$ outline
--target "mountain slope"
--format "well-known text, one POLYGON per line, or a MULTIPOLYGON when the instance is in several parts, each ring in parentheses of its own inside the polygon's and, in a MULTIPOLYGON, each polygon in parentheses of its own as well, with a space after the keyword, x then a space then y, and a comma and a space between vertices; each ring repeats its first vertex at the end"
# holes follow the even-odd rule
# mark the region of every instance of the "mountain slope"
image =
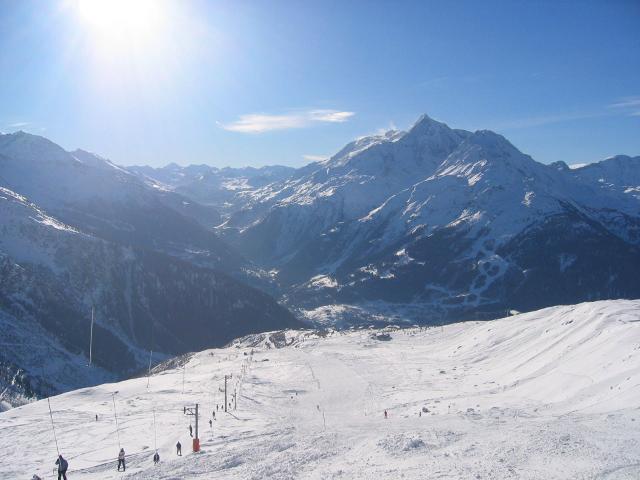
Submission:
POLYGON ((599 162, 587 165, 577 169, 571 170, 571 174, 575 177, 583 181, 594 184, 599 184, 602 188, 617 191, 631 195, 640 200, 640 156, 632 157, 622 155, 618 155, 599 162))
POLYGON ((284 286, 289 304, 312 310, 335 303, 363 306, 384 316, 391 310, 411 309, 411 321, 438 321, 475 315, 492 318, 512 308, 525 309, 603 298, 639 298, 640 284, 633 280, 633 265, 640 264, 640 209, 635 198, 620 189, 610 188, 554 166, 542 165, 516 149, 505 138, 490 131, 467 132, 453 129, 424 115, 409 131, 365 138, 352 143, 329 160, 305 167, 290 179, 247 194, 252 200, 218 230, 246 255, 267 269, 277 271, 277 280, 284 286))
POLYGON ((6 188, 0 188, 0 309, 3 333, 0 365, 7 365, 7 378, 16 373, 29 378, 23 387, 14 392, 14 398, 44 395, 124 376, 142 368, 148 363, 148 350, 154 350, 162 356, 223 344, 238 336, 252 332, 299 325, 289 312, 267 295, 240 283, 226 275, 164 254, 109 242, 78 230, 49 215, 26 198, 6 188), (93 359, 96 367, 91 373, 86 370, 91 306, 96 308, 93 359), (43 368, 43 355, 50 359, 43 368))
POLYGON ((148 186, 135 175, 96 155, 82 151, 68 152, 45 138, 20 132, 0 136, 0 184, 13 191, 24 195, 57 218, 84 231, 114 242, 168 253, 200 264, 238 272, 247 266, 246 261, 232 249, 199 223, 208 217, 212 225, 219 221, 219 213, 193 204, 177 194, 148 186))
MULTIPOLYGON (((71 392, 50 399, 60 452, 70 460, 70 478, 85 480, 120 479, 115 460, 120 443, 127 453, 127 475, 133 479, 238 479, 403 478, 408 479, 515 478, 522 479, 637 478, 640 473, 640 429, 637 400, 640 394, 640 301, 609 301, 551 308, 494 321, 460 323, 434 328, 363 330, 347 332, 288 331, 247 337, 226 348, 200 352, 154 374, 148 384, 145 377, 71 392), (199 404, 201 453, 191 454, 188 428, 192 418, 183 415, 183 407, 199 404), (227 414, 218 408, 210 429, 211 412, 224 402, 224 376, 231 374, 228 389, 238 394, 237 407, 227 414), (154 466, 151 457, 157 448, 162 464, 154 466), (175 456, 175 442, 183 444, 183 457, 175 456), (118 434, 114 418, 114 402, 118 417, 118 434)), ((4 478, 23 478, 49 471, 57 453, 51 430, 46 423, 49 413, 47 402, 42 401, 0 414, 0 427, 12 434, 0 436, 0 475, 4 478), (36 453, 23 454, 33 444, 40 445, 36 453)))

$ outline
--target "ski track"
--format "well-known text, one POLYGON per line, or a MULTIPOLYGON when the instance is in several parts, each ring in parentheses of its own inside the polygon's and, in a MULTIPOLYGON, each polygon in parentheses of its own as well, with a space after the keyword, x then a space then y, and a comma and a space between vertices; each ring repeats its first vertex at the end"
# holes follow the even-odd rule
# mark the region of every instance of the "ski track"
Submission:
MULTIPOLYGON (((59 446, 70 464, 70 480, 179 479, 397 479, 640 479, 640 301, 611 301, 552 308, 495 321, 463 323, 428 329, 389 330, 391 341, 373 340, 370 330, 336 333, 310 341, 301 333, 289 332, 300 341, 282 349, 239 347, 211 350, 194 355, 186 366, 185 390, 182 394, 182 368, 153 375, 148 391, 146 377, 76 391, 50 398, 59 446), (234 374, 228 386, 239 385, 238 410, 217 413, 212 430, 208 423, 211 407, 224 402, 220 388, 224 374, 234 374), (182 407, 199 401, 201 407, 200 432, 202 453, 192 454, 188 429, 191 417, 183 416, 182 407), (127 473, 116 472, 118 445, 111 392, 116 391, 120 440, 127 453, 127 473), (155 409, 160 466, 151 463, 154 450, 153 408, 155 409), (175 456, 175 442, 181 440, 184 456, 175 456), (423 406, 430 410, 417 416, 423 406), (390 419, 382 418, 386 408, 390 419)), ((33 473, 51 479, 56 453, 46 399, 0 414, 0 479, 29 479, 33 473)))

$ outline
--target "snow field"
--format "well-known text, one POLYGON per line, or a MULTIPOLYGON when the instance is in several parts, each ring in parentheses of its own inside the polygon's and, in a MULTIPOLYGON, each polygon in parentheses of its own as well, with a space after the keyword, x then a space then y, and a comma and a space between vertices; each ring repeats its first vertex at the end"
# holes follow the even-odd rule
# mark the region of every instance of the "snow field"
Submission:
MULTIPOLYGON (((286 348, 275 348, 269 337, 252 348, 258 335, 224 349, 209 350, 193 355, 184 366, 158 373, 149 380, 141 378, 79 390, 50 398, 59 447, 70 463, 69 479, 320 479, 450 478, 517 479, 640 478, 640 301, 619 300, 555 307, 494 321, 458 323, 441 328, 385 329, 392 339, 375 338, 376 330, 327 333, 286 331, 286 348), (192 454, 188 428, 191 417, 183 416, 183 407, 199 402, 202 453, 192 454), (223 404, 224 374, 231 374, 229 392, 238 391, 237 410, 217 413, 212 430, 207 423, 216 404, 223 404), (112 399, 116 401, 120 442, 127 452, 127 473, 116 472, 118 445, 112 399), (156 467, 151 458, 157 445, 162 460, 156 467), (175 456, 175 442, 182 441, 183 457, 175 456), (154 438, 154 409, 157 444, 154 438)), ((56 452, 46 400, 0 413, 0 479, 30 478, 33 473, 51 479, 56 452)))

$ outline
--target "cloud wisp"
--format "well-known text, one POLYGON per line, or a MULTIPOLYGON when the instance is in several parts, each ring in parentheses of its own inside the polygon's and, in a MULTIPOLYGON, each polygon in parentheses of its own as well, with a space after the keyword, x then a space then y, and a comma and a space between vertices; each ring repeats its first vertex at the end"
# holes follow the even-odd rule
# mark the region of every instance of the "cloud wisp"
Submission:
POLYGON ((619 109, 625 112, 630 116, 640 116, 640 96, 628 96, 620 99, 616 102, 609 105, 609 108, 619 109))
POLYGON ((229 131, 244 133, 260 133, 277 130, 282 130, 308 127, 320 123, 343 123, 347 121, 356 114, 354 112, 325 109, 313 110, 276 115, 260 113, 256 113, 241 115, 236 121, 226 124, 221 124, 222 128, 229 131))
POLYGON ((507 130, 534 127, 557 123, 601 117, 607 117, 623 115, 628 116, 640 116, 640 96, 631 96, 621 98, 614 102, 593 111, 568 113, 550 114, 545 116, 541 116, 522 118, 494 124, 491 128, 495 130, 507 130))
POLYGON ((583 113, 549 114, 551 115, 522 118, 496 124, 492 126, 492 129, 497 130, 504 130, 525 128, 536 127, 550 124, 601 117, 608 114, 605 112, 585 112, 583 113))
POLYGON ((305 160, 313 162, 322 161, 327 159, 330 157, 321 155, 304 154, 303 157, 305 160))

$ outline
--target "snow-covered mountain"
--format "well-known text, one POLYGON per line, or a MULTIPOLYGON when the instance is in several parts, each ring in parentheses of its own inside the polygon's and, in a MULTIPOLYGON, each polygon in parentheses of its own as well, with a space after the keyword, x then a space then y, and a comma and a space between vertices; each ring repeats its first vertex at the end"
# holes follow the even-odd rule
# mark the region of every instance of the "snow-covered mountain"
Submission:
MULTIPOLYGON (((469 132, 453 129, 424 115, 409 131, 358 139, 330 159, 301 168, 291 178, 245 194, 246 206, 218 228, 242 253, 277 274, 291 305, 308 307, 313 318, 315 309, 336 303, 361 306, 384 315, 404 309, 415 319, 430 321, 474 315, 494 318, 509 309, 528 310, 549 305, 595 299, 640 296, 640 283, 636 279, 636 266, 640 264, 640 206, 627 187, 605 188, 586 174, 593 166, 572 172, 539 163, 519 151, 503 137, 490 131, 469 132)), ((630 178, 626 169, 608 168, 611 184, 630 178)), ((623 162, 628 170, 639 172, 637 162, 623 162)))
POLYGON ((640 200, 640 156, 632 157, 622 155, 618 155, 602 161, 571 170, 572 175, 586 182, 599 184, 602 188, 617 191, 631 195, 640 200))
POLYGON ((193 203, 181 195, 145 184, 139 177, 101 157, 81 150, 69 152, 45 138, 18 131, 14 134, 0 135, 0 184, 5 187, 26 197, 55 217, 86 232, 121 243, 161 251, 204 265, 238 271, 247 266, 243 258, 201 224, 208 223, 210 227, 219 222, 220 217, 215 209, 193 203))
POLYGON ((247 333, 299 325, 292 315, 267 295, 232 278, 246 262, 215 235, 170 203, 181 196, 151 189, 132 174, 95 155, 79 152, 69 153, 44 138, 20 133, 0 136, 0 345, 0 387, 4 401, 15 405, 36 397, 118 378, 143 368, 149 360, 149 350, 156 350, 156 358, 222 344, 247 333), (95 304, 96 324, 94 330, 93 368, 87 369, 91 307, 95 304))
MULTIPOLYGON (((58 449, 70 462, 69 478, 76 480, 145 479, 165 480, 226 479, 482 479, 637 479, 640 475, 640 301, 617 300, 556 307, 488 322, 467 322, 432 328, 337 331, 283 331, 245 337, 222 349, 208 350, 166 364, 152 376, 70 392, 50 399, 58 449), (188 426, 195 423, 182 409, 199 404, 201 453, 192 454, 188 426), (116 471, 116 456, 121 445, 128 455, 125 475, 116 471), (225 374, 232 408, 228 414, 223 409, 225 374), (155 467, 151 456, 158 450, 161 464, 155 467), (183 456, 176 456, 175 442, 181 441, 183 456)), ((57 453, 46 400, 0 413, 0 466, 0 478, 28 478, 35 473, 48 479, 57 453)))
POLYGON ((242 205, 243 193, 261 188, 271 183, 285 179, 294 173, 294 168, 282 166, 274 166, 235 168, 228 167, 218 168, 205 165, 190 165, 185 168, 173 163, 161 168, 154 168, 147 166, 137 166, 127 167, 128 170, 138 175, 148 183, 162 189, 177 192, 195 202, 215 208, 224 214, 238 210, 242 205))
POLYGON ((575 170, 562 163, 544 166, 519 151, 503 137, 492 132, 456 130, 423 115, 410 130, 356 139, 329 159, 300 168, 220 169, 205 166, 125 169, 97 155, 80 150, 68 152, 44 138, 21 132, 0 136, 0 269, 0 317, 8 339, 0 361, 0 380, 13 385, 14 404, 35 395, 109 379, 143 366, 149 347, 171 354, 215 344, 245 333, 298 324, 269 297, 227 277, 253 281, 317 324, 413 322, 430 323, 472 318, 494 318, 510 311, 599 299, 640 297, 637 267, 640 263, 640 204, 636 194, 640 178, 638 157, 617 157, 575 170), (95 304, 100 338, 109 345, 107 357, 96 356, 96 366, 88 377, 85 367, 90 305, 95 304), (50 371, 39 370, 43 355, 56 359, 50 371), (55 365, 67 365, 71 376, 55 365), (44 346, 35 348, 31 336, 44 346))

